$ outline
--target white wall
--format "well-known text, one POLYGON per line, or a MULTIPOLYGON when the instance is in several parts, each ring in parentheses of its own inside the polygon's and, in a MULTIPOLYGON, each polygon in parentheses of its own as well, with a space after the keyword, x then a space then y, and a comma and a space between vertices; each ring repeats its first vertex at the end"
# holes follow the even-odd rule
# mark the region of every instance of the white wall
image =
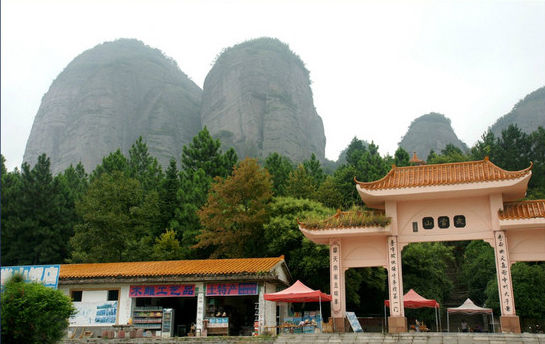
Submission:
MULTIPOLYGON (((127 324, 130 317, 131 317, 132 303, 133 299, 129 298, 129 294, 130 284, 111 284, 89 285, 60 285, 59 289, 69 296, 71 295, 71 290, 82 290, 82 303, 90 303, 106 301, 108 290, 119 290, 119 296, 117 314, 117 324, 127 324)), ((98 324, 95 326, 104 326, 99 324, 98 324)))

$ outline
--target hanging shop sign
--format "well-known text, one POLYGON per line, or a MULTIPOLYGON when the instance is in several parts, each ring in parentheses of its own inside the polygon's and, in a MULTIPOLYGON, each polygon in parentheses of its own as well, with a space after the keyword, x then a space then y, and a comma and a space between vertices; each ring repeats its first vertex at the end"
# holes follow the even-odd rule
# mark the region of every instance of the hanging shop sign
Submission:
POLYGON ((129 295, 131 298, 150 297, 191 297, 196 296, 195 291, 195 284, 189 285, 139 285, 135 286, 131 285, 129 295))
POLYGON ((1 281, 2 287, 9 278, 15 274, 22 274, 25 282, 36 282, 41 283, 48 287, 55 289, 57 288, 60 269, 60 265, 36 265, 32 266, 5 266, 1 268, 1 281))
POLYGON ((253 295, 258 295, 258 288, 257 283, 215 283, 211 284, 206 284, 206 296, 230 296, 253 295))

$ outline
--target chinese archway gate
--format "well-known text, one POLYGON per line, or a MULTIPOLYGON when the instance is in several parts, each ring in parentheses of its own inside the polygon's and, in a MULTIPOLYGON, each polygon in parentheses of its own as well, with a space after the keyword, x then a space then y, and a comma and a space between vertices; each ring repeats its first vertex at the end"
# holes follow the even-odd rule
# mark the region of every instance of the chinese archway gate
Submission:
MULTIPOLYGON (((371 182, 356 182, 357 191, 365 204, 390 218, 389 224, 382 226, 338 226, 344 221, 326 221, 319 229, 300 223, 299 228, 305 236, 316 243, 330 245, 330 259, 331 313, 337 329, 344 332, 345 300, 345 271, 350 268, 369 267, 385 267, 388 273, 389 299, 391 303, 388 325, 390 333, 407 332, 407 321, 404 313, 401 253, 404 246, 417 242, 484 240, 494 248, 501 309, 500 323, 503 332, 520 333, 520 323, 515 311, 510 267, 513 263, 519 261, 545 261, 545 200, 529 201, 517 201, 525 196, 527 185, 532 175, 531 167, 518 171, 505 171, 486 159, 481 161, 402 167, 394 166, 384 178, 371 182)), ((338 212, 336 218, 351 214, 338 212)))

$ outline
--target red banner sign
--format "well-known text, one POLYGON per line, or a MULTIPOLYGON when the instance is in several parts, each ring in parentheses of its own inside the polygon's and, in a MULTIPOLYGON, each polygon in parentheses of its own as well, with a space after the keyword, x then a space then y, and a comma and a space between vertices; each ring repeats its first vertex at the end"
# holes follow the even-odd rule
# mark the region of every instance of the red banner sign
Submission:
POLYGON ((144 297, 191 297, 195 296, 195 285, 142 285, 140 286, 130 286, 130 291, 129 295, 131 298, 144 297))
POLYGON ((218 283, 216 284, 207 284, 206 291, 206 296, 229 296, 252 295, 257 295, 258 293, 257 283, 218 283))

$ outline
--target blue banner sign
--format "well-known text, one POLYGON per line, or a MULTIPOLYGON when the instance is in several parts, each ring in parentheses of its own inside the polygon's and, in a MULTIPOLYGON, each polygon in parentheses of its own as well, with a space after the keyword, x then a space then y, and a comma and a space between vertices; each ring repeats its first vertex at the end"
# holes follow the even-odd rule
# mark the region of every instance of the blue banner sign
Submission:
POLYGON ((58 281, 60 269, 60 265, 35 265, 31 266, 6 266, 1 268, 1 282, 2 286, 16 273, 22 274, 25 282, 36 282, 41 283, 48 287, 56 289, 58 285, 58 281))
POLYGON ((252 295, 258 295, 258 290, 257 283, 213 283, 206 285, 206 296, 229 296, 252 295))

